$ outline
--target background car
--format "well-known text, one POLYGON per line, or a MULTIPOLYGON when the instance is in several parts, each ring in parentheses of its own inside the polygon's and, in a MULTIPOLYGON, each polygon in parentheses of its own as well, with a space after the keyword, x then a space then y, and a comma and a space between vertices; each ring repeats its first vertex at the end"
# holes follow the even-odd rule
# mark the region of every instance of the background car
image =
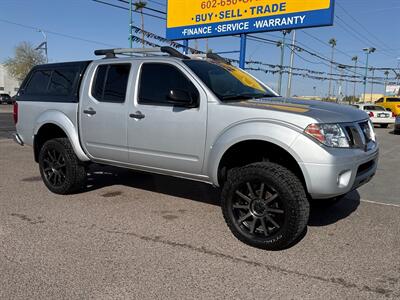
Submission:
POLYGON ((12 102, 11 98, 9 94, 1 93, 0 96, 0 104, 12 104, 12 102))
POLYGON ((393 113, 395 117, 399 115, 400 115, 400 97, 383 97, 376 101, 375 104, 376 104, 383 107, 388 110, 389 110, 393 113))
POLYGON ((395 122, 394 131, 396 134, 400 134, 400 116, 399 114, 396 118, 395 122))
POLYGON ((360 104, 352 105, 355 107, 366 112, 369 115, 372 122, 375 126, 377 124, 384 128, 388 128, 389 124, 394 124, 395 122, 395 118, 392 112, 391 111, 387 111, 384 107, 378 105, 362 103, 360 104))

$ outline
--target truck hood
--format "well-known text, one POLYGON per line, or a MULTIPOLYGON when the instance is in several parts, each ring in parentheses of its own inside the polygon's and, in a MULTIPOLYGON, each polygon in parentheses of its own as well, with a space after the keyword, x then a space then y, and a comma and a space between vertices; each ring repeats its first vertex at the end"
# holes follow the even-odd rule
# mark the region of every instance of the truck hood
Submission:
POLYGON ((292 98, 275 97, 271 98, 264 98, 225 103, 226 105, 230 105, 256 109, 277 111, 306 116, 314 119, 319 123, 342 123, 353 122, 367 119, 368 115, 363 111, 350 106, 333 103, 311 100, 299 100, 292 98))

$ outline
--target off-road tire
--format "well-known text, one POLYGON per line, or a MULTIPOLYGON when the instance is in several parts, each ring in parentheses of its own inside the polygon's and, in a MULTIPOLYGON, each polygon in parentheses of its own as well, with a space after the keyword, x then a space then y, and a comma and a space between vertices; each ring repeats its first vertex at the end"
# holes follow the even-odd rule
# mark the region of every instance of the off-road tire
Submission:
MULTIPOLYGON (((224 218, 233 235, 241 241, 249 245, 259 248, 269 250, 281 250, 290 247, 301 235, 305 231, 309 218, 310 206, 302 184, 298 178, 289 170, 275 163, 267 162, 257 163, 234 169, 228 173, 228 177, 222 191, 221 205, 224 218), (244 214, 248 215, 245 208, 241 212, 241 205, 247 205, 246 200, 241 203, 236 202, 241 200, 252 195, 259 199, 251 201, 256 205, 249 204, 250 207, 261 207, 260 213, 253 209, 254 214, 248 218, 252 218, 254 225, 246 225, 244 221, 240 222, 244 214), (283 216, 275 215, 275 218, 281 218, 281 226, 278 227, 274 225, 275 231, 269 231, 272 224, 266 224, 274 214, 269 214, 269 208, 280 212, 283 216), (248 186, 247 182, 253 182, 254 186, 260 185, 259 190, 248 194, 243 198, 243 194, 240 189, 244 190, 243 185, 248 186), (273 193, 280 195, 267 205, 275 205, 276 208, 269 207, 264 203, 276 196, 269 196, 273 193), (238 198, 237 190, 242 194, 242 196, 238 198), (236 216, 238 209, 241 217, 236 216), (274 201, 279 202, 279 204, 273 204, 274 201), (252 229, 254 234, 250 233, 252 229), (274 192, 267 192, 271 190, 274 192), (257 226, 255 230, 253 228, 257 226)), ((249 207, 249 214, 253 211, 249 207)))
POLYGON ((67 138, 58 138, 47 141, 40 150, 39 157, 39 168, 42 179, 48 189, 54 193, 63 195, 75 193, 83 189, 85 185, 87 173, 85 167, 75 154, 71 144, 67 138), (49 166, 49 152, 54 154, 50 156, 53 157, 55 153, 62 163, 50 163, 51 167, 49 166), (53 165, 56 170, 58 167, 58 173, 49 179, 48 173, 53 165), (56 176, 61 179, 54 183, 52 178, 56 176))

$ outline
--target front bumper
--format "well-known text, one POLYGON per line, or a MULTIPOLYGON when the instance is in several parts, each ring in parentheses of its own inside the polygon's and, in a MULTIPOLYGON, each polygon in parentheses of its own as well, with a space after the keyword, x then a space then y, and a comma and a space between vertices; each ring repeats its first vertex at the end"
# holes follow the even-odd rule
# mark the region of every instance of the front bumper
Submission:
POLYGON ((18 133, 13 133, 13 140, 17 143, 22 146, 24 146, 24 143, 22 139, 19 135, 18 133))
POLYGON ((378 147, 368 153, 354 155, 353 161, 348 161, 348 157, 342 163, 338 157, 335 164, 316 164, 306 163, 302 165, 307 172, 308 176, 308 191, 313 199, 325 199, 343 195, 367 183, 372 179, 376 172, 379 156, 379 150, 378 147))

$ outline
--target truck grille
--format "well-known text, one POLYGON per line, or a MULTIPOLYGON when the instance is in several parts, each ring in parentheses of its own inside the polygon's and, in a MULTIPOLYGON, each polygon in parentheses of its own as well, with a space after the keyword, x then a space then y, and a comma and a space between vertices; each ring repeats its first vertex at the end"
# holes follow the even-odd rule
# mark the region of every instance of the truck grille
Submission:
POLYGON ((367 121, 361 121, 363 122, 356 123, 344 124, 342 125, 348 138, 349 143, 352 148, 357 148, 364 149, 366 152, 368 149, 368 145, 372 143, 375 143, 369 122, 367 121))

